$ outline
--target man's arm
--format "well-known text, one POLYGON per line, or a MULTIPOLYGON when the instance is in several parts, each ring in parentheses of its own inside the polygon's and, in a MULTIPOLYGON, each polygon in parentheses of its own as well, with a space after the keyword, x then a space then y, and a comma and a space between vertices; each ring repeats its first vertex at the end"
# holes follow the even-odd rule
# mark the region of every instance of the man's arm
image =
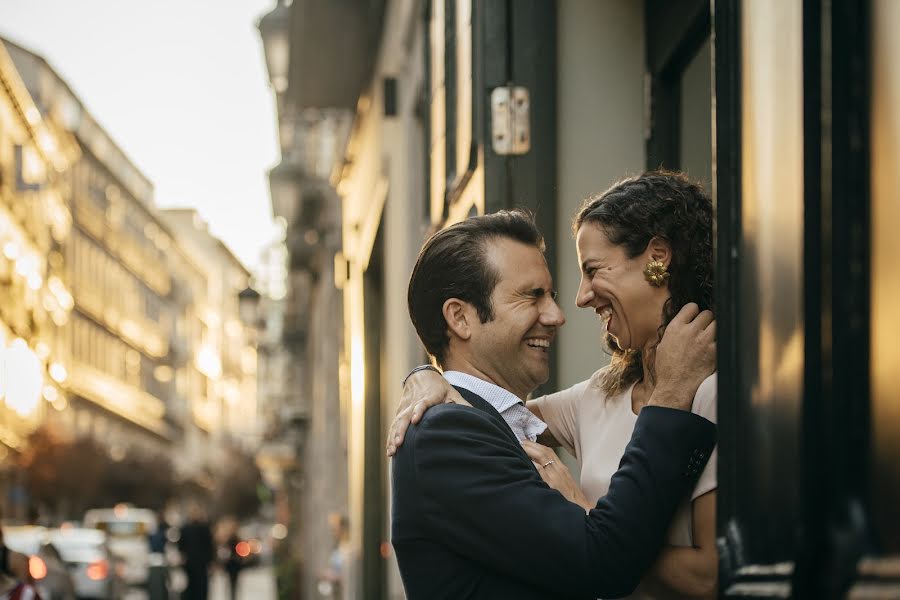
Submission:
POLYGON ((567 501, 543 482, 527 458, 490 418, 473 410, 446 404, 429 412, 418 427, 411 428, 412 458, 426 516, 433 537, 461 555, 515 579, 564 595, 589 598, 630 594, 655 557, 677 505, 692 486, 714 444, 715 426, 706 420, 686 412, 657 407, 644 408, 609 492, 590 512, 567 501))

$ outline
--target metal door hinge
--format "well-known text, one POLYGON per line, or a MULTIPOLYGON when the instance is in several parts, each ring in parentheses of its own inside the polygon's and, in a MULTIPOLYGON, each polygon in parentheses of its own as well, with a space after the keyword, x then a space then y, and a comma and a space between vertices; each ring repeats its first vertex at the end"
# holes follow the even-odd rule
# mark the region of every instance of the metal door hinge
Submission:
POLYGON ((517 86, 497 87, 491 93, 491 112, 492 146, 495 153, 501 155, 519 155, 527 153, 530 148, 530 106, 529 93, 526 88, 517 86))

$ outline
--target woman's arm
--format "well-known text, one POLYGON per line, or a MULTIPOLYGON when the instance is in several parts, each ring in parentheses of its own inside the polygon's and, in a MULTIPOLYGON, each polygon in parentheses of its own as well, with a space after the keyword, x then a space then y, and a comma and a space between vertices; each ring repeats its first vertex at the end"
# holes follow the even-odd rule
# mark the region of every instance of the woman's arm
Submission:
POLYGON ((692 501, 692 521, 693 547, 665 546, 642 584, 650 591, 656 592, 663 597, 670 598, 674 596, 688 598, 717 598, 718 557, 715 536, 715 519, 716 493, 714 489, 692 501))
POLYGON ((432 370, 420 370, 409 375, 405 381, 396 415, 388 433, 386 450, 387 456, 393 456, 397 449, 403 442, 406 431, 410 424, 418 423, 422 416, 428 409, 441 403, 450 402, 470 406, 455 389, 444 379, 442 375, 432 370))

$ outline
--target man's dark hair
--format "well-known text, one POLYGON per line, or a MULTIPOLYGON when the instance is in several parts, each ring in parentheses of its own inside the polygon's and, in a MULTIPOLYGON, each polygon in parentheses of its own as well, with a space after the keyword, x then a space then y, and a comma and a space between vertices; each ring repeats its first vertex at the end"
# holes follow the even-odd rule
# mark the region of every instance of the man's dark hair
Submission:
POLYGON ((408 308, 411 319, 426 350, 440 365, 444 362, 449 343, 448 327, 443 315, 443 305, 449 298, 457 298, 474 306, 482 323, 492 320, 494 315, 490 297, 501 276, 487 258, 487 243, 498 238, 506 238, 536 247, 543 253, 544 241, 530 214, 517 209, 469 218, 435 233, 423 245, 413 269, 408 288, 408 308))

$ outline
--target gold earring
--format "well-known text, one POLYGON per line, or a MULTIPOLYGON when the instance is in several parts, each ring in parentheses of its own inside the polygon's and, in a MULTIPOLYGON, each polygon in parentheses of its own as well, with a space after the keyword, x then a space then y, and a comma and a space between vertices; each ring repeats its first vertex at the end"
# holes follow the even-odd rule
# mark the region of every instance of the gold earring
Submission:
POLYGON ((647 264, 644 274, 647 281, 654 287, 661 287, 666 284, 670 274, 667 271, 667 269, 664 263, 659 261, 651 260, 647 264))

